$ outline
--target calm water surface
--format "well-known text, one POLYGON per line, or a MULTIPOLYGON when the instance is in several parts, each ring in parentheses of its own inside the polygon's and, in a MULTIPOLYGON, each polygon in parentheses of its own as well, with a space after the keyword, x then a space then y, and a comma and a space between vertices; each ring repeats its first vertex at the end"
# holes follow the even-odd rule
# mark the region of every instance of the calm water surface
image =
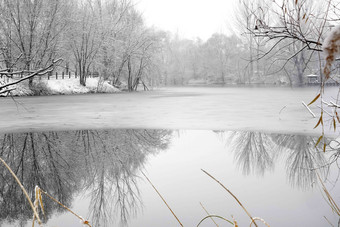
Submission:
MULTIPOLYGON (((217 214, 229 219, 233 216, 241 226, 249 226, 249 218, 232 197, 219 185, 200 170, 205 169, 233 192, 253 216, 263 218, 272 226, 329 226, 324 217, 337 226, 338 219, 322 197, 314 169, 329 180, 326 184, 336 201, 339 201, 339 185, 336 180, 339 171, 335 164, 328 166, 337 150, 329 151, 324 154, 314 147, 316 138, 302 135, 263 134, 258 132, 202 131, 189 130, 185 131, 119 129, 121 130, 89 130, 10 134, 0 135, 0 155, 10 165, 31 195, 36 184, 80 215, 87 218, 93 226, 134 226, 139 227, 180 226, 155 191, 141 173, 144 172, 166 200, 184 226, 196 226, 206 215, 200 203, 212 214, 217 214)), ((0 226, 31 226, 32 213, 21 191, 5 168, 0 165, 0 226)), ((46 226, 82 226, 78 219, 44 196, 43 199, 46 212, 46 226)), ((201 226, 216 226, 208 218, 201 226)), ((232 226, 227 223, 216 219, 220 226, 232 226)))

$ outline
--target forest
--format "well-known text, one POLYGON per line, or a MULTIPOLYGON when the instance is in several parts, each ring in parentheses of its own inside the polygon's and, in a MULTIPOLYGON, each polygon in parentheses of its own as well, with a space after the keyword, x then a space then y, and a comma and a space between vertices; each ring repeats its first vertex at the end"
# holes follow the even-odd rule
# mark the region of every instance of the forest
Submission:
MULTIPOLYGON (((259 84, 302 86, 306 84, 306 75, 315 75, 319 83, 324 65, 322 47, 325 37, 339 19, 339 9, 336 1, 315 1, 311 0, 295 1, 273 1, 265 0, 261 1, 239 0, 234 16, 229 18, 230 30, 229 34, 215 33, 207 40, 183 38, 176 34, 148 26, 132 0, 89 0, 85 1, 75 0, 1 0, 0 8, 3 13, 0 16, 1 76, 11 77, 19 73, 26 75, 23 79, 28 79, 30 87, 34 86, 33 79, 54 72, 74 73, 79 75, 79 83, 85 86, 88 75, 95 75, 117 87, 126 86, 128 91, 135 91, 141 83, 146 88, 156 86, 259 84)), ((332 80, 337 81, 338 64, 334 64, 332 80)), ((5 83, 0 86, 1 93, 5 93, 10 86, 5 83)))

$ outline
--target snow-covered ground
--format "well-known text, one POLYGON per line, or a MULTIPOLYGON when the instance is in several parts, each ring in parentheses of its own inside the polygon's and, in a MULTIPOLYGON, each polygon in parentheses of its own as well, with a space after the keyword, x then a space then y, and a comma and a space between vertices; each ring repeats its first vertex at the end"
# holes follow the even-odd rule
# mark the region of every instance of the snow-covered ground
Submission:
POLYGON ((72 79, 54 80, 56 79, 46 80, 38 80, 34 82, 36 86, 34 86, 36 91, 33 91, 28 88, 28 82, 26 81, 23 82, 14 86, 16 89, 12 91, 12 96, 28 96, 36 94, 46 95, 69 94, 74 94, 97 93, 111 93, 120 92, 120 90, 116 88, 111 85, 106 81, 102 81, 97 78, 87 78, 86 83, 86 87, 79 84, 79 79, 73 78, 72 79))
POLYGON ((93 93, 111 93, 120 92, 120 90, 116 88, 111 85, 106 81, 102 81, 97 78, 87 78, 86 83, 86 87, 83 86, 79 84, 79 79, 75 79, 55 80, 46 80, 42 82, 46 83, 47 88, 51 90, 53 95, 54 94, 72 94, 93 93))

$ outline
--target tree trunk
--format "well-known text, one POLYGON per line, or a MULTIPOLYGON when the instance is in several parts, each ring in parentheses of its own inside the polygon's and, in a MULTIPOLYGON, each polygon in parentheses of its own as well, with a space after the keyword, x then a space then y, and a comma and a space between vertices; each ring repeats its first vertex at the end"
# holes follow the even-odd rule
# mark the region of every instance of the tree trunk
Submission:
POLYGON ((129 56, 128 63, 128 91, 131 91, 129 92, 133 91, 132 77, 132 73, 131 60, 129 56))
POLYGON ((82 86, 86 86, 86 74, 85 65, 80 61, 78 61, 79 71, 79 81, 82 86))

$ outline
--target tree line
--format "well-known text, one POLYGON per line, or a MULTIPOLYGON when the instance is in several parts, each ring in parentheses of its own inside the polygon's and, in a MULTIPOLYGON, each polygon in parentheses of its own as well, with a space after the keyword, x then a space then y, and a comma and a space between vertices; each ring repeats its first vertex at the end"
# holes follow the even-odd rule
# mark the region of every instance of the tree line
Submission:
MULTIPOLYGON (((142 15, 131 0, 0 0, 0 50, 1 74, 8 75, 23 72, 31 75, 39 70, 39 75, 46 73, 57 65, 65 70, 77 72, 80 84, 85 86, 87 75, 91 73, 98 73, 103 80, 108 80, 114 86, 126 86, 129 91, 135 91, 141 83, 145 87, 157 85, 182 85, 199 83, 210 84, 287 83, 301 85, 305 74, 320 74, 323 62, 319 64, 321 48, 325 35, 339 18, 337 5, 335 1, 320 2, 311 0, 283 1, 256 0, 258 1, 243 0, 239 1, 232 24, 233 35, 215 33, 206 41, 199 39, 184 39, 175 34, 159 30, 146 25, 142 15)), ((32 87, 35 75, 28 77, 29 85, 32 87)), ((2 93, 6 86, 2 85, 2 93)))

